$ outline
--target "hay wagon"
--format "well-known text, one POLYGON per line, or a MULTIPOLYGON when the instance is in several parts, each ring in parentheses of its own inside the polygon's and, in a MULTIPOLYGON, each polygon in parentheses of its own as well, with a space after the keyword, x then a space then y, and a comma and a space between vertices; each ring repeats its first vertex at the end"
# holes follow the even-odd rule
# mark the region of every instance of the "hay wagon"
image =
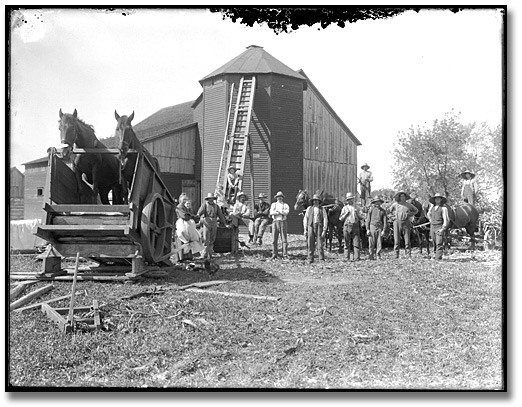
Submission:
MULTIPOLYGON (((81 204, 77 189, 77 182, 74 173, 70 167, 52 147, 49 151, 48 171, 44 197, 45 218, 35 234, 52 244, 43 259, 43 272, 55 272, 61 270, 61 257, 74 257, 79 252, 81 257, 89 259, 101 265, 117 265, 131 267, 133 273, 140 273, 151 265, 167 265, 172 252, 172 239, 175 216, 175 202, 148 155, 134 151, 129 152, 138 155, 134 172, 134 177, 129 193, 128 205, 81 204)), ((119 149, 95 149, 96 153, 117 154, 119 149)), ((74 149, 73 154, 85 154, 95 152, 88 149, 74 149)))

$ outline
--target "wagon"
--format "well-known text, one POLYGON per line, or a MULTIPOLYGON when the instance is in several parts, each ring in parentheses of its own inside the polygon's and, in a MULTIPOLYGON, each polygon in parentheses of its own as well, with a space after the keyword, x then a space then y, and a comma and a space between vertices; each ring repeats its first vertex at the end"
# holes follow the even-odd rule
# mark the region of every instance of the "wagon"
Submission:
MULTIPOLYGON (((172 254, 172 239, 175 216, 175 202, 148 155, 134 151, 129 152, 138 155, 134 172, 134 177, 129 193, 128 205, 81 204, 77 188, 77 183, 74 172, 52 147, 49 151, 48 169, 44 197, 45 218, 35 234, 52 244, 44 257, 43 272, 57 272, 61 267, 61 257, 73 257, 77 254, 100 264, 121 265, 132 266, 132 272, 142 271, 147 265, 161 265, 170 264, 169 258, 172 254)), ((119 149, 74 149, 73 154, 101 153, 106 154, 118 154, 119 149)))

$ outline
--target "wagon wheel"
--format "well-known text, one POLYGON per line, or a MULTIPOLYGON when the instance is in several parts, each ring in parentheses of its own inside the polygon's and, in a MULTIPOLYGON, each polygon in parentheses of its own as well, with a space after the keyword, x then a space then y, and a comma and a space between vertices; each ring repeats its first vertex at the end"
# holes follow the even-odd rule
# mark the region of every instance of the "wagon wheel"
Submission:
POLYGON ((163 198, 159 193, 155 193, 146 198, 141 218, 141 226, 142 244, 146 261, 156 263, 161 261, 165 253, 165 244, 167 235, 170 225, 167 220, 163 198))

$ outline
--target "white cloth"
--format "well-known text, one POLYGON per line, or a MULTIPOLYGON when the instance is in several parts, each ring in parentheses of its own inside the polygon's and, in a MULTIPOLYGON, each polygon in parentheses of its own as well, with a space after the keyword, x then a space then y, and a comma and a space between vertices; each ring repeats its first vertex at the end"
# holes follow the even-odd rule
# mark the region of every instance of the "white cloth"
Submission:
POLYGON ((178 238, 184 245, 183 252, 187 254, 190 250, 193 253, 197 253, 202 251, 204 247, 201 241, 201 237, 196 228, 195 221, 191 219, 187 221, 183 219, 178 218, 176 222, 176 234, 178 238))
POLYGON ((36 232, 37 226, 42 224, 41 219, 32 219, 26 220, 10 221, 10 249, 19 250, 29 250, 47 244, 44 240, 38 237, 34 233, 36 232))

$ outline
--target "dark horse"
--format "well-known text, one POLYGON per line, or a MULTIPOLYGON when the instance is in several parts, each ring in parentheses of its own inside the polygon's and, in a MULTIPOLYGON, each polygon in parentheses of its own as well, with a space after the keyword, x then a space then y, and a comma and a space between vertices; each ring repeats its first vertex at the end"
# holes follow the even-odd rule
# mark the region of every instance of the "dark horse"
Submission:
POLYGON ((420 202, 416 200, 411 200, 410 203, 417 208, 418 211, 416 215, 414 216, 412 224, 411 232, 416 238, 419 243, 420 253, 422 253, 424 242, 426 243, 426 248, 428 256, 430 253, 429 245, 430 229, 430 222, 426 216, 426 210, 420 202))
POLYGON ((465 203, 461 205, 457 205, 453 207, 447 206, 448 210, 448 215, 450 219, 450 225, 449 229, 460 229, 464 228, 468 234, 470 238, 471 245, 471 249, 474 250, 475 248, 475 239, 474 235, 479 221, 479 212, 471 203, 465 203))
MULTIPOLYGON (((343 225, 339 218, 343 205, 339 203, 338 199, 335 198, 333 203, 324 205, 325 201, 323 201, 323 206, 326 210, 328 217, 328 225, 326 241, 330 251, 332 251, 332 246, 333 236, 336 235, 338 240, 339 247, 338 252, 343 254, 343 246, 342 242, 343 238, 343 225)), ((294 209, 304 215, 304 212, 310 204, 310 195, 307 190, 299 190, 299 191, 296 197, 296 202, 294 205, 294 209)), ((319 195, 323 196, 323 191, 317 191, 319 195)))
MULTIPOLYGON (((75 154, 72 163, 77 182, 77 190, 81 203, 97 203, 98 193, 103 204, 109 204, 109 190, 113 192, 113 204, 122 204, 121 189, 119 182, 119 161, 115 155, 111 154, 83 153, 81 154, 75 154), (87 182, 92 185, 92 191, 85 193, 82 189, 83 182, 81 176, 85 174, 87 182)), ((86 124, 77 117, 77 112, 76 108, 72 114, 63 113, 60 108, 59 115, 60 118, 59 123, 61 142, 69 146, 64 153, 64 157, 68 157, 73 147, 80 148, 93 148, 103 149, 107 147, 98 140, 92 127, 86 124)))
POLYGON ((124 203, 128 204, 128 193, 132 186, 132 182, 134 178, 136 163, 139 155, 144 154, 149 160, 157 172, 159 172, 159 163, 157 159, 151 155, 145 147, 141 144, 134 131, 131 123, 134 117, 134 112, 129 116, 119 116, 115 109, 115 116, 117 123, 115 134, 116 138, 119 140, 120 160, 122 180, 121 185, 122 185, 123 197, 124 203), (129 149, 135 150, 136 152, 129 153, 129 149))

